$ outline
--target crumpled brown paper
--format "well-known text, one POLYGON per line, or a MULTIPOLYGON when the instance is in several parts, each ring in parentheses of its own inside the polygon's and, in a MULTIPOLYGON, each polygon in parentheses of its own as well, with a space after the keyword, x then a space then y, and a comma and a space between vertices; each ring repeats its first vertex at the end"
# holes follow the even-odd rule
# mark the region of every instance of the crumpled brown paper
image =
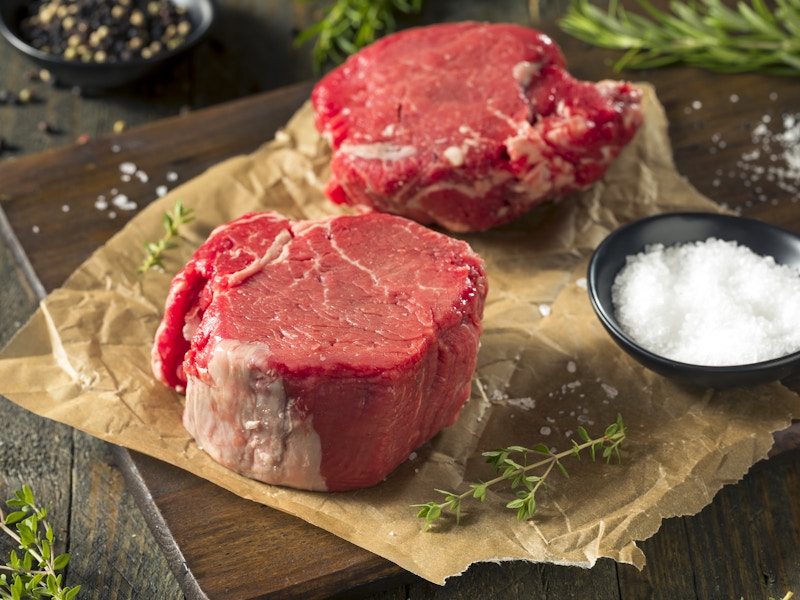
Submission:
POLYGON ((289 512, 386 558, 433 582, 442 583, 474 562, 519 559, 590 567, 602 556, 642 567, 646 560, 635 542, 655 534, 664 518, 695 513, 708 503, 723 484, 737 482, 754 462, 768 455, 773 432, 786 428, 800 412, 800 398, 779 384, 718 392, 682 386, 645 370, 617 349, 594 316, 582 281, 591 251, 615 227, 634 218, 672 210, 718 210, 675 172, 664 113, 651 88, 646 86, 646 123, 633 144, 624 151, 602 182, 583 193, 539 207, 520 220, 489 232, 463 236, 486 261, 490 284, 475 392, 455 424, 416 452, 378 487, 342 494, 312 493, 272 487, 240 477, 211 461, 191 440, 181 424, 182 398, 153 380, 149 364, 151 344, 171 277, 215 226, 252 210, 273 209, 295 218, 315 218, 340 211, 319 192, 327 176, 327 149, 314 130, 310 106, 304 106, 282 132, 252 155, 231 158, 147 208, 43 302, 32 319, 0 354, 0 392, 29 410, 178 466, 249 499, 289 512), (568 449, 579 425, 598 436, 620 413, 629 429, 620 464, 567 460, 570 479, 553 474, 532 521, 518 522, 514 512, 503 507, 514 495, 505 488, 492 489, 485 503, 466 502, 460 527, 447 520, 426 533, 410 505, 440 499, 433 488, 464 491, 469 483, 492 476, 480 453, 500 446, 544 443, 556 449, 568 449), (179 198, 196 211, 197 220, 183 230, 188 241, 167 256, 167 273, 136 274, 143 241, 160 238, 162 214, 179 198))

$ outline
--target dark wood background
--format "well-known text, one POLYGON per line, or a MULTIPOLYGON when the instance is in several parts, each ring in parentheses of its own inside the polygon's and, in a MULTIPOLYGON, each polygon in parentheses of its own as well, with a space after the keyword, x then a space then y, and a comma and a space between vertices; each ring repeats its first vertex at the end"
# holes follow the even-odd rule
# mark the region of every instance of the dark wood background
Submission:
MULTIPOLYGON (((388 563, 287 515, 244 501, 180 471, 111 446, 62 425, 43 420, 0 398, 0 498, 27 482, 51 509, 61 546, 73 555, 66 582, 84 585, 83 598, 320 598, 336 595, 389 599, 477 598, 769 598, 800 591, 800 455, 796 429, 779 436, 772 458, 757 464, 741 483, 725 487, 698 516, 667 520, 657 535, 641 544, 649 563, 643 572, 602 559, 593 570, 520 563, 475 566, 442 588, 416 579, 388 563), (249 526, 244 534, 230 523, 230 511, 249 526), (203 500, 187 508, 186 495, 203 500)), ((39 296, 59 285, 82 260, 133 215, 121 214, 113 221, 88 206, 119 177, 118 164, 125 157, 135 158, 151 175, 151 183, 135 192, 140 203, 152 198, 159 176, 172 169, 184 180, 229 155, 251 150, 270 137, 307 95, 312 73, 308 48, 294 48, 292 35, 311 20, 310 5, 274 0, 219 0, 220 18, 209 39, 185 59, 141 83, 90 97, 35 81, 35 69, 4 43, 0 43, 0 89, 35 91, 33 103, 0 107, 0 134, 7 148, 0 156, 0 231, 0 344, 4 343, 34 310, 39 296), (110 140, 124 148, 122 154, 108 154, 110 140), (125 122, 126 132, 113 134, 116 122, 125 122), (44 120, 56 133, 39 131, 44 120)), ((795 80, 753 76, 720 76, 689 69, 618 75, 608 68, 609 56, 559 34, 550 21, 541 24, 561 42, 574 73, 581 78, 625 77, 652 81, 668 113, 677 166, 702 192, 747 214, 800 232, 800 205, 796 194, 750 170, 754 128, 769 115, 771 128, 779 132, 781 117, 800 109, 800 93, 795 80)), ((529 3, 507 0, 493 2, 430 1, 423 22, 469 18, 530 23, 529 3)), ((0 551, 6 556, 11 544, 0 539, 0 551)))

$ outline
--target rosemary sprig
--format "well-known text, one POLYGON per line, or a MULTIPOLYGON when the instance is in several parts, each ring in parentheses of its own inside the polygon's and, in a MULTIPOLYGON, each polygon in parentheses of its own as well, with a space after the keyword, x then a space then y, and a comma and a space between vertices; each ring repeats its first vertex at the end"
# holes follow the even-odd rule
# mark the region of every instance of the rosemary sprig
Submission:
POLYGON ((56 600, 69 600, 76 597, 81 586, 67 587, 62 585, 62 575, 58 573, 68 565, 70 558, 68 553, 56 555, 54 547, 55 542, 53 529, 46 520, 48 509, 38 507, 31 488, 25 484, 22 489, 15 492, 15 497, 7 501, 8 506, 18 509, 6 515, 0 508, 0 529, 13 539, 23 553, 21 558, 15 550, 11 550, 9 562, 0 566, 0 600, 13 600, 49 598, 56 600))
POLYGON ((697 0, 693 2, 670 2, 668 12, 657 9, 647 0, 636 0, 642 12, 627 11, 618 0, 610 0, 606 11, 592 4, 589 0, 573 0, 559 24, 560 28, 571 36, 596 46, 626 52, 614 65, 615 70, 632 69, 647 69, 680 64, 726 73, 757 72, 780 75, 800 75, 800 0, 775 0, 773 10, 762 0, 740 1, 731 9, 721 0, 697 0))
MULTIPOLYGON (((322 18, 299 33, 295 40, 296 45, 301 45, 316 37, 312 52, 315 71, 320 72, 328 62, 339 64, 349 56, 383 35, 393 32, 396 27, 395 15, 399 13, 408 14, 418 13, 421 9, 423 0, 329 0, 322 18)), ((307 2, 320 0, 298 0, 307 2)))
POLYGON ((578 434, 583 441, 582 443, 572 440, 573 447, 569 450, 555 453, 544 444, 538 444, 531 448, 512 446, 482 453, 487 462, 491 464, 499 476, 486 482, 471 483, 468 491, 459 494, 439 489, 434 490, 444 496, 444 502, 429 501, 429 503, 411 505, 419 510, 417 516, 425 520, 425 530, 442 516, 444 510, 455 514, 456 523, 460 522, 462 501, 470 496, 484 502, 488 488, 504 481, 509 481, 512 489, 522 488, 516 492, 516 499, 506 504, 507 508, 516 510, 518 520, 530 519, 536 511, 536 492, 541 488, 546 488, 545 480, 556 466, 565 477, 570 477, 561 460, 571 456, 580 459, 580 453, 588 449, 593 461, 598 453, 609 462, 613 456, 620 460, 619 449, 626 436, 627 430, 620 415, 615 422, 607 427, 602 437, 592 439, 583 427, 578 427, 578 434), (545 469, 539 475, 529 473, 535 469, 545 469))
POLYGON ((193 214, 193 209, 188 209, 184 207, 182 202, 179 198, 175 203, 174 207, 172 211, 166 211, 163 218, 163 224, 165 232, 163 237, 156 242, 151 242, 145 243, 146 256, 143 262, 137 269, 137 273, 143 273, 153 268, 159 268, 163 269, 163 256, 166 251, 177 246, 172 240, 179 236, 179 228, 183 225, 190 223, 194 220, 193 214))

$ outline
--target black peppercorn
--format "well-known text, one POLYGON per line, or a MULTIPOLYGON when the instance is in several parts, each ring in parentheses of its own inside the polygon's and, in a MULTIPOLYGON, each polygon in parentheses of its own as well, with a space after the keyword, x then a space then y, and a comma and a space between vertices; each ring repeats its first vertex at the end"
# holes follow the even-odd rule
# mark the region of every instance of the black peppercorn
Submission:
POLYGON ((139 58, 148 58, 178 47, 186 40, 192 29, 185 7, 175 5, 171 0, 75 0, 35 0, 31 5, 29 14, 21 24, 22 33, 26 41, 41 51, 61 56, 69 60, 103 62, 111 63, 139 58))

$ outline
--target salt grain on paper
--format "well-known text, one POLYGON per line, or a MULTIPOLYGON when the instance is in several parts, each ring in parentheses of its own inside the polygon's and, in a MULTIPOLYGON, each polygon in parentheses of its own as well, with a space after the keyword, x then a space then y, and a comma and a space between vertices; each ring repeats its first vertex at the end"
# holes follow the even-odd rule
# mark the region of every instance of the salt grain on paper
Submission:
POLYGON ((772 257, 761 257, 748 248, 731 242, 710 238, 705 241, 668 247, 658 244, 650 246, 638 255, 630 257, 613 285, 612 298, 620 325, 638 342, 660 356, 687 363, 710 366, 722 366, 752 363, 779 357, 800 350, 800 302, 800 272, 786 265, 778 265, 772 257))
POLYGON ((619 393, 618 389, 606 383, 601 383, 601 387, 607 396, 612 399, 616 397, 619 393))
POLYGON ((507 400, 508 405, 523 409, 524 410, 531 410, 535 408, 536 404, 535 399, 528 397, 522 398, 512 398, 507 400))

